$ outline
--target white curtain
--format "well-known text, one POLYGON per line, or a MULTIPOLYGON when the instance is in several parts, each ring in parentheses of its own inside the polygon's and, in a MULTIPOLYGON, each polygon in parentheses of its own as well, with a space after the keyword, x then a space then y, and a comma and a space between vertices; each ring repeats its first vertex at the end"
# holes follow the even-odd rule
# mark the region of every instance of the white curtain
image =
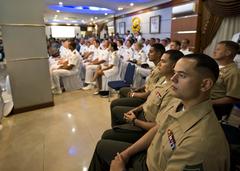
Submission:
POLYGON ((204 51, 204 53, 210 55, 208 56, 212 56, 214 49, 217 43, 224 40, 231 40, 234 34, 240 32, 240 16, 235 16, 237 17, 230 17, 224 18, 224 19, 217 33, 211 43, 204 51))

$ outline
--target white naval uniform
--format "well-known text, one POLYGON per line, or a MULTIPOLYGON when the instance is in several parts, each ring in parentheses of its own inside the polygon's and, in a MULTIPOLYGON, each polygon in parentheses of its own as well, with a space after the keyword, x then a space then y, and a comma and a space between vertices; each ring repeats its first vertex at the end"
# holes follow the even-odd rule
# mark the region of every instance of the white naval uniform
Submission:
POLYGON ((104 75, 102 77, 102 90, 108 90, 108 81, 113 81, 118 79, 119 71, 119 66, 118 68, 120 60, 120 59, 119 55, 117 51, 112 52, 109 56, 109 62, 108 66, 112 65, 114 66, 110 69, 103 71, 104 75))
POLYGON ((79 71, 79 67, 80 59, 81 58, 79 52, 75 49, 76 50, 72 51, 68 59, 68 65, 71 66, 69 65, 74 65, 74 66, 71 70, 63 69, 57 69, 52 71, 51 74, 52 88, 58 90, 56 91, 61 91, 60 84, 60 77, 69 76, 75 74, 79 71))

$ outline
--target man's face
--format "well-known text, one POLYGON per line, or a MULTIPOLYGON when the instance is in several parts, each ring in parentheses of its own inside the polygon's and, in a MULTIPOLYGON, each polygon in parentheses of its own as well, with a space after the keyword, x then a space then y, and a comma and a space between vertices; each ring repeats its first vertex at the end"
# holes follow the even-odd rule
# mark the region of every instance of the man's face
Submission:
POLYGON ((188 44, 187 40, 182 40, 181 43, 181 48, 183 49, 187 49, 188 48, 188 44))
POLYGON ((170 49, 173 50, 179 50, 180 48, 175 42, 171 42, 170 45, 170 49))
POLYGON ((226 53, 228 50, 225 46, 224 44, 217 44, 216 48, 215 49, 213 54, 213 58, 216 60, 219 60, 224 58, 228 55, 226 53))
POLYGON ((160 61, 158 65, 158 70, 159 68, 160 73, 162 76, 166 76, 168 74, 173 73, 174 65, 174 64, 170 59, 170 55, 165 53, 162 55, 162 56, 160 61))
POLYGON ((175 73, 173 77, 171 78, 172 82, 172 90, 173 96, 174 96, 184 101, 192 100, 197 98, 199 95, 201 91, 200 89, 201 89, 202 80, 201 73, 198 73, 198 72, 195 67, 196 67, 197 61, 193 59, 191 59, 181 58, 176 64, 175 68, 174 69, 175 73))
POLYGON ((151 47, 148 54, 149 61, 153 61, 157 58, 161 58, 160 57, 161 54, 157 53, 155 49, 152 47, 151 47))

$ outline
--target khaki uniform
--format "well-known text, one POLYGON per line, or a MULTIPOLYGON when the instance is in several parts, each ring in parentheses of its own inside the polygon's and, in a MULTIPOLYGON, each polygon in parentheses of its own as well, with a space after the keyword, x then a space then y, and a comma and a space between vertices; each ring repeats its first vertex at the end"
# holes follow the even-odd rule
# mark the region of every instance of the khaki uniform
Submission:
POLYGON ((166 80, 164 79, 159 79, 163 77, 160 75, 160 72, 158 68, 159 67, 155 67, 149 76, 145 84, 145 90, 146 92, 151 91, 155 88, 157 82, 161 81, 162 83, 166 80))
POLYGON ((170 92, 171 88, 171 81, 170 81, 160 85, 156 86, 156 87, 151 93, 148 97, 146 101, 143 105, 143 109, 145 118, 147 121, 154 122, 156 118, 158 112, 161 106, 161 108, 162 108, 166 107, 167 103, 164 103, 165 106, 162 106, 162 102, 165 100, 172 98, 173 98, 170 92))
POLYGON ((229 171, 230 164, 229 161, 229 150, 227 141, 221 127, 220 126, 213 111, 210 101, 205 101, 186 111, 176 112, 179 105, 173 105, 168 107, 168 115, 158 115, 163 117, 158 122, 160 126, 151 144, 148 149, 147 156, 147 165, 149 171, 220 171, 229 171))
POLYGON ((211 92, 211 98, 213 99, 217 99, 228 96, 231 97, 235 98, 240 99, 240 71, 235 63, 230 63, 232 64, 229 64, 220 69, 219 77, 213 88, 211 92))

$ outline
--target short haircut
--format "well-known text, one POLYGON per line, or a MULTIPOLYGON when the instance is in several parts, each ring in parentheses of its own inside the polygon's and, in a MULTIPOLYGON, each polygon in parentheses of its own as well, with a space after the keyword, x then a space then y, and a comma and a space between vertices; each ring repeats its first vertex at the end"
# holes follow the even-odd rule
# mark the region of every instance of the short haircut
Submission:
POLYGON ((76 49, 76 43, 72 40, 70 41, 68 42, 70 42, 69 45, 69 46, 73 48, 70 49, 74 49, 72 50, 76 49))
POLYGON ((164 53, 169 55, 169 59, 175 63, 182 57, 185 55, 180 51, 178 50, 169 50, 164 53))
POLYGON ((100 40, 99 39, 95 39, 97 40, 93 40, 98 44, 100 44, 100 40))
POLYGON ((194 54, 189 54, 182 57, 183 58, 192 59, 197 61, 196 67, 199 71, 202 74, 208 72, 211 76, 212 74, 213 80, 215 83, 218 78, 219 74, 219 67, 215 60, 209 56, 205 54, 199 53, 192 53, 194 54))
POLYGON ((156 52, 163 54, 165 52, 165 48, 162 44, 158 43, 153 44, 151 47, 153 47, 156 52))
POLYGON ((121 39, 116 40, 122 45, 123 45, 123 40, 121 39))
POLYGON ((117 51, 118 49, 117 44, 115 42, 111 42, 110 44, 114 51, 117 51))
POLYGON ((173 40, 172 43, 173 41, 176 45, 181 46, 181 42, 177 40, 173 40))
POLYGON ((185 38, 186 39, 182 39, 185 40, 187 44, 190 44, 190 40, 185 38))
POLYGON ((236 55, 239 51, 239 44, 235 42, 231 41, 222 41, 217 44, 224 44, 227 49, 231 51, 231 56, 233 57, 237 56, 236 55))

